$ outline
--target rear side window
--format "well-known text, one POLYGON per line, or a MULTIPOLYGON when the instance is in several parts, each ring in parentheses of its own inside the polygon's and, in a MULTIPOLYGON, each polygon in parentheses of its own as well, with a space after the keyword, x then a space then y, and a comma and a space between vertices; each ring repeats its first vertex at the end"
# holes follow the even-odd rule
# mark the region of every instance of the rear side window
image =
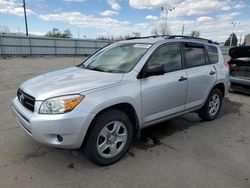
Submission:
POLYGON ((204 48, 198 47, 193 47, 185 46, 184 49, 185 58, 186 62, 186 66, 189 68, 192 67, 201 66, 206 64, 206 57, 204 52, 204 48))
POLYGON ((205 46, 208 54, 209 58, 211 64, 214 64, 218 62, 218 51, 217 47, 208 45, 205 46))

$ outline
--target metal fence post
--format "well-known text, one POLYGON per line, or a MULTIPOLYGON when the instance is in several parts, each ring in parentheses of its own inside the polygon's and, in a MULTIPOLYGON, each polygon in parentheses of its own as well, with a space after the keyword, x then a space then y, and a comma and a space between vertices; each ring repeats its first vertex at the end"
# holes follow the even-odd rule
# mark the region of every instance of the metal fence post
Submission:
POLYGON ((31 39, 28 35, 30 49, 30 55, 32 55, 32 48, 31 43, 31 39))
POLYGON ((75 40, 75 57, 77 54, 77 40, 75 40))
POLYGON ((1 51, 1 55, 4 55, 3 48, 2 35, 0 35, 0 43, 1 49, 0 47, 1 51))
POLYGON ((54 54, 56 57, 57 53, 57 48, 56 39, 52 39, 50 40, 54 40, 54 54))

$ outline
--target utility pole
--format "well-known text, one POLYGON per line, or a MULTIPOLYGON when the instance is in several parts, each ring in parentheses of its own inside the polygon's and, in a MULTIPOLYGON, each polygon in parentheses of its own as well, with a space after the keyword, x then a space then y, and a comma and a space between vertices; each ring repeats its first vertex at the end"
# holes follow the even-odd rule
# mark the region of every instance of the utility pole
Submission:
POLYGON ((231 23, 233 26, 233 31, 230 38, 230 48, 232 45, 233 35, 235 31, 235 28, 236 24, 240 24, 240 22, 237 22, 231 21, 230 25, 231 23))
POLYGON ((242 32, 240 36, 239 46, 241 46, 242 38, 242 32))
POLYGON ((28 35, 28 26, 27 21, 26 8, 25 0, 23 0, 23 2, 24 14, 25 20, 26 34, 27 37, 28 35))
POLYGON ((183 23, 182 30, 182 37, 184 34, 185 25, 183 23))

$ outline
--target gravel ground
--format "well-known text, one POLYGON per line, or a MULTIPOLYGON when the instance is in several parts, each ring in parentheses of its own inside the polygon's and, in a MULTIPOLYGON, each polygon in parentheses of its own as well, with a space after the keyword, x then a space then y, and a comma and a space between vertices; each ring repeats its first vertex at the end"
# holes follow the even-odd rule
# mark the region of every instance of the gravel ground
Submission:
POLYGON ((250 188, 250 103, 249 96, 234 94, 230 94, 225 98, 222 110, 218 119, 211 122, 202 122, 195 113, 191 113, 145 129, 142 133, 142 138, 134 142, 128 154, 120 161, 112 166, 104 167, 95 166, 83 157, 79 151, 61 150, 45 146, 36 142, 21 129, 12 115, 10 108, 10 101, 15 96, 18 86, 25 80, 42 73, 71 66, 80 63, 82 58, 60 57, 56 58, 48 57, 39 58, 22 58, 0 59, 0 158, 0 187, 93 187, 188 187, 211 187, 228 188, 233 187, 237 188, 241 187, 250 188))

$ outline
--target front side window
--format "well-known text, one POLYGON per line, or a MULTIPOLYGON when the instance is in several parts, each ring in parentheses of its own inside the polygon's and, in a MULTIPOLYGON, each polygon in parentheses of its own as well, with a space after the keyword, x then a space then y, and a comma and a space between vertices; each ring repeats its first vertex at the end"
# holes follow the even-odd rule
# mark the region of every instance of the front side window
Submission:
POLYGON ((124 73, 130 72, 146 52, 151 46, 151 44, 126 43, 114 43, 101 50, 92 56, 83 64, 85 68, 92 70, 100 71, 103 72, 124 73))
POLYGON ((206 57, 204 52, 204 48, 200 47, 193 47, 185 46, 184 49, 184 51, 186 63, 187 68, 199 66, 207 64, 206 63, 206 57))
POLYGON ((163 65, 166 71, 166 72, 170 72, 174 71, 179 70, 182 68, 181 53, 179 44, 167 44, 157 49, 155 53, 153 54, 148 62, 148 66, 161 65, 163 65))

